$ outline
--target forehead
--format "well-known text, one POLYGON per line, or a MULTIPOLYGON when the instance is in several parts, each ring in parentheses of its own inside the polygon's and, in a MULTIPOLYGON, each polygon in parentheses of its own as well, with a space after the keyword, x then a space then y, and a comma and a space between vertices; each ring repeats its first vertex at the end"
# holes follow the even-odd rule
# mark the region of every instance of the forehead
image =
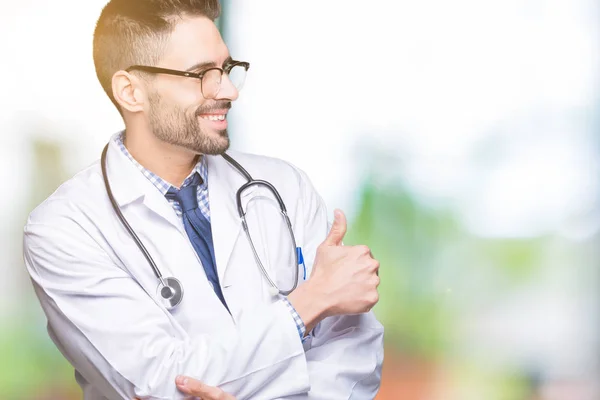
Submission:
POLYGON ((198 16, 196 17, 185 17, 176 19, 176 25, 168 40, 165 52, 160 63, 162 67, 177 69, 186 69, 200 62, 214 62, 219 66, 229 55, 228 50, 214 22, 205 17, 198 16))

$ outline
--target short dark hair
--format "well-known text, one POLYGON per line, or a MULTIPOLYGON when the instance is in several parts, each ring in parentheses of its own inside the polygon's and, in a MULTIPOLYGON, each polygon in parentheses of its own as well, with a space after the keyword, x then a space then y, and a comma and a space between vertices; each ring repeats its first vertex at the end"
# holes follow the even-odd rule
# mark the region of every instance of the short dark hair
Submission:
POLYGON ((118 70, 123 70, 132 65, 156 65, 162 55, 169 35, 173 30, 176 24, 176 18, 186 16, 204 16, 214 21, 220 16, 221 8, 218 0, 110 0, 108 4, 104 7, 99 18, 94 32, 93 47, 93 56, 97 76, 104 90, 116 107, 121 111, 112 93, 112 77, 118 70))

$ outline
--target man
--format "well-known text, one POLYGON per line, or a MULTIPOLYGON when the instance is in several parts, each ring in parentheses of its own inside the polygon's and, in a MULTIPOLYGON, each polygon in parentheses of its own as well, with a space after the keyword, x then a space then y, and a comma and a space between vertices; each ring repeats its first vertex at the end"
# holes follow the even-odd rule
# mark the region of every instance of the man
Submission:
POLYGON ((48 321, 49 335, 75 369, 85 399, 170 399, 193 395, 203 398, 274 399, 369 399, 378 392, 383 356, 383 329, 369 310, 378 302, 378 264, 366 246, 341 246, 347 225, 343 213, 336 211, 334 224, 329 232, 324 204, 303 172, 281 160, 240 153, 228 152, 256 178, 267 181, 280 191, 300 255, 303 250, 307 277, 300 276, 297 288, 288 295, 279 282, 287 273, 282 239, 287 233, 268 212, 265 188, 251 188, 237 197, 245 211, 258 198, 256 234, 247 241, 237 214, 236 192, 247 180, 222 155, 229 147, 226 115, 243 82, 249 64, 232 59, 214 23, 220 12, 217 0, 111 0, 101 13, 94 36, 94 59, 99 82, 124 119, 125 131, 112 136, 101 160, 74 176, 31 213, 25 228, 23 258, 48 321), (168 276, 176 277, 186 291, 175 289, 168 276))

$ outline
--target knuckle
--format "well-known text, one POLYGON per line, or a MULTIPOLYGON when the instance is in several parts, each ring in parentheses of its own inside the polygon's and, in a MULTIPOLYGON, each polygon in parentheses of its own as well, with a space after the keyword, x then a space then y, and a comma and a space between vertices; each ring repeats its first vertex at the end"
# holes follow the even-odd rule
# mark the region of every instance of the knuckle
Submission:
POLYGON ((373 279, 373 283, 375 287, 378 287, 380 283, 380 279, 379 276, 375 275, 373 279))
POLYGON ((377 303, 379 299, 379 295, 375 292, 375 294, 371 294, 367 296, 368 299, 365 306, 366 312, 369 312, 377 303))
POLYGON ((372 308, 379 300, 379 295, 377 291, 373 291, 373 293, 369 295, 369 303, 371 306, 372 308))
POLYGON ((357 251, 360 255, 369 254, 370 252, 370 250, 368 246, 366 245, 357 245, 356 247, 357 251))

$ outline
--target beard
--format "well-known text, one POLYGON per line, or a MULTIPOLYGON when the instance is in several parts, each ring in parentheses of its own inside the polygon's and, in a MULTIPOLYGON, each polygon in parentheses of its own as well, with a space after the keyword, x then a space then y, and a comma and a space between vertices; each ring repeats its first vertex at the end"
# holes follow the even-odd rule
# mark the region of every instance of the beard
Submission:
POLYGON ((160 95, 154 93, 149 96, 149 105, 150 109, 149 118, 150 127, 155 136, 161 141, 187 149, 198 154, 217 155, 224 153, 229 147, 230 142, 227 130, 222 130, 216 131, 216 135, 212 132, 208 132, 200 126, 200 115, 216 109, 229 109, 232 103, 228 101, 217 101, 213 104, 209 106, 201 106, 197 108, 192 117, 186 114, 185 110, 177 105, 167 104, 163 101, 160 95))

